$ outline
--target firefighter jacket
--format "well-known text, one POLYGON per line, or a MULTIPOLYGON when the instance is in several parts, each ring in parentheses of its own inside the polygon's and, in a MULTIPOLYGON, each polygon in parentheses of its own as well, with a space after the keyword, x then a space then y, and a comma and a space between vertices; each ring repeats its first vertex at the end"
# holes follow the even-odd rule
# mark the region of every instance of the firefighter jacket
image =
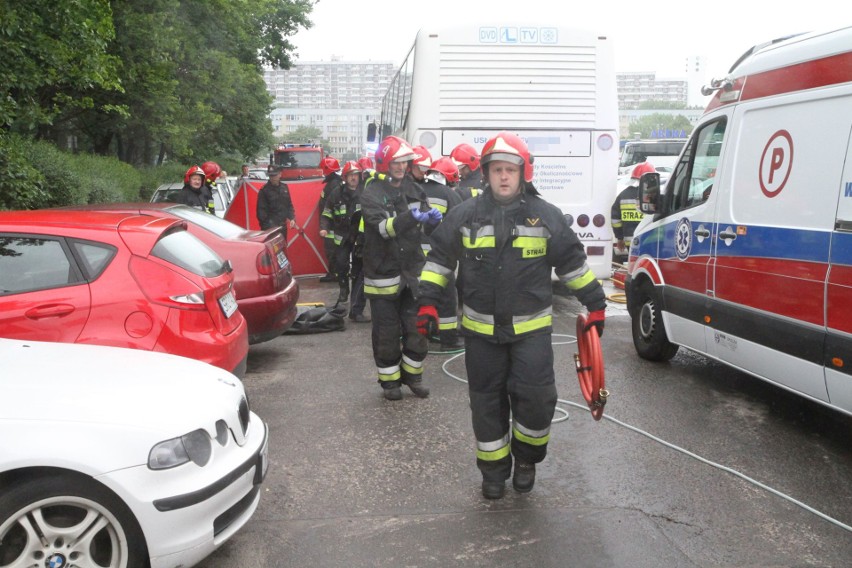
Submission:
POLYGON ((400 188, 392 186, 385 175, 379 174, 367 181, 361 199, 361 210, 364 227, 364 248, 363 257, 365 282, 364 291, 368 298, 394 299, 407 285, 416 299, 418 279, 425 260, 421 247, 421 227, 410 211, 415 206, 423 210, 428 210, 427 198, 421 186, 404 177, 400 188))
POLYGON ((261 229, 266 229, 284 226, 285 220, 295 220, 295 212, 288 186, 284 183, 280 183, 276 186, 271 184, 271 182, 267 182, 260 190, 258 194, 256 213, 261 229))
POLYGON ((624 240, 629 245, 635 230, 643 216, 639 208, 639 193, 638 186, 631 185, 618 194, 611 208, 611 222, 615 238, 619 240, 624 240))
POLYGON ((208 185, 204 184, 197 190, 187 183, 177 195, 176 201, 191 207, 196 208, 209 213, 215 213, 215 205, 211 189, 208 185))
POLYGON ((477 169, 477 170, 470 172, 467 177, 461 180, 455 190, 463 202, 482 193, 482 182, 481 178, 482 174, 482 169, 477 169))
POLYGON ((322 212, 325 207, 325 201, 331 193, 334 188, 344 184, 341 176, 334 171, 323 179, 324 184, 320 194, 318 206, 319 211, 322 212))
POLYGON ((487 187, 483 194, 467 201, 452 210, 432 234, 432 248, 422 272, 420 284, 421 304, 436 304, 451 275, 459 264, 459 278, 463 291, 462 329, 465 334, 482 337, 500 343, 510 342, 538 333, 552 332, 552 268, 560 281, 591 311, 604 309, 606 304, 603 288, 587 265, 584 248, 559 209, 528 191, 507 205, 497 204, 487 187))
POLYGON ((361 210, 356 189, 351 191, 345 183, 334 187, 325 200, 325 205, 320 218, 320 229, 332 232, 334 236, 335 244, 340 244, 345 241, 355 241, 357 226, 353 229, 352 225, 355 214, 361 210))

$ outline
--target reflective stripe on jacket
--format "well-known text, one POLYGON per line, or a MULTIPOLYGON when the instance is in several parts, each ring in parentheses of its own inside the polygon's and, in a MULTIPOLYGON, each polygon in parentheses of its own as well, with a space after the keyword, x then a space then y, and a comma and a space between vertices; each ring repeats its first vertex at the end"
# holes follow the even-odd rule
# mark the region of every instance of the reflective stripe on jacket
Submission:
POLYGON ((508 205, 497 205, 487 187, 485 193, 454 208, 431 235, 431 249, 420 279, 421 304, 435 304, 458 264, 463 293, 462 328, 465 332, 504 342, 533 333, 543 333, 552 331, 552 273, 554 268, 558 279, 591 311, 605 308, 605 295, 601 286, 588 266, 583 246, 569 226, 560 210, 537 196, 528 194, 508 205))
POLYGON ((411 288, 416 298, 419 275, 425 260, 421 245, 421 227, 410 212, 411 207, 426 207, 426 197, 421 186, 405 178, 399 188, 392 186, 384 175, 379 174, 366 184, 361 197, 361 210, 364 227, 364 261, 365 293, 366 297, 390 298, 395 297, 406 287, 411 288))

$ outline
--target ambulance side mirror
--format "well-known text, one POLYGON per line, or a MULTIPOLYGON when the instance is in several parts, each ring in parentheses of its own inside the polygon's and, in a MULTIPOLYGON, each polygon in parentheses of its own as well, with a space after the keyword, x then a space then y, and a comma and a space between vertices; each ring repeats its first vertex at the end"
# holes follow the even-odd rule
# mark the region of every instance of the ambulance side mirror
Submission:
POLYGON ((656 214, 659 208, 660 193, 660 177, 659 173, 646 173, 641 176, 639 184, 639 189, 640 209, 643 214, 656 214))

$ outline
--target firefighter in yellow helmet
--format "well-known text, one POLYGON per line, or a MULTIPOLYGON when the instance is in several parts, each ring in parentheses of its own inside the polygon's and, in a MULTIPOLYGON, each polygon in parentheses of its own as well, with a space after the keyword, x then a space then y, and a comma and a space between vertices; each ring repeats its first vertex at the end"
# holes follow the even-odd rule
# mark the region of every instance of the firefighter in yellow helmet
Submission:
POLYGON ((503 498, 506 479, 512 476, 514 490, 523 493, 533 490, 536 464, 545 458, 557 396, 553 370, 552 329, 552 271, 589 311, 589 324, 602 333, 604 323, 605 293, 588 266, 584 249, 559 209, 541 198, 533 185, 533 159, 522 139, 510 133, 501 133, 484 144, 481 161, 486 183, 483 193, 454 208, 431 235, 432 247, 420 281, 421 307, 418 313, 418 327, 425 330, 434 324, 435 306, 458 263, 458 277, 463 283, 462 332, 465 336, 466 362, 478 467, 482 474, 482 494, 489 499, 503 498))

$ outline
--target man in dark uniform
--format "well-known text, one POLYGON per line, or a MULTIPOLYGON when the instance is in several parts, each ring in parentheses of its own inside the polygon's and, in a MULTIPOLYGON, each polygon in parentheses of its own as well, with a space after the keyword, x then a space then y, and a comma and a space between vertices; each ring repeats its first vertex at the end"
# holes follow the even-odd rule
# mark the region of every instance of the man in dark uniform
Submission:
POLYGON ((356 236, 357 227, 352 228, 352 219, 356 212, 360 210, 356 192, 360 183, 361 168, 355 161, 349 161, 344 165, 342 174, 343 184, 335 186, 325 200, 325 205, 320 220, 320 236, 326 238, 329 232, 334 235, 335 249, 335 257, 332 269, 337 276, 340 290, 337 304, 349 302, 350 286, 349 285, 351 256, 356 236))
MULTIPOLYGON (((325 203, 328 197, 335 188, 343 184, 343 181, 340 174, 340 162, 335 158, 327 155, 320 163, 321 170, 324 177, 317 210, 321 216, 325 208, 325 203)), ((327 274, 320 278, 320 282, 334 282, 338 280, 334 267, 337 254, 337 248, 335 239, 335 235, 333 231, 327 231, 323 238, 323 246, 328 266, 327 274)))
POLYGON ((178 202, 189 206, 213 214, 215 211, 215 205, 210 188, 206 185, 205 180, 206 176, 204 170, 198 166, 192 166, 186 171, 184 179, 184 186, 178 194, 176 200, 178 202))
POLYGON ((275 227, 281 227, 286 243, 288 227, 295 228, 295 212, 288 186, 281 182, 281 166, 270 166, 268 171, 269 179, 265 185, 261 188, 258 194, 256 213, 261 229, 267 229, 275 227))
POLYGON ((614 235, 617 241, 616 248, 616 254, 619 260, 624 261, 627 256, 635 229, 644 216, 639 207, 639 182, 643 174, 656 172, 655 167, 646 161, 635 166, 631 174, 631 184, 618 194, 611 208, 611 223, 614 235))
POLYGON ((428 340, 418 333, 415 321, 418 309, 417 292, 418 277, 425 260, 421 247, 421 224, 438 224, 441 215, 437 210, 429 208, 427 199, 421 187, 406 177, 408 163, 417 155, 404 140, 390 135, 382 141, 375 155, 377 175, 367 182, 363 192, 361 206, 364 224, 364 259, 365 294, 370 300, 372 320, 372 343, 374 358, 378 371, 378 381, 387 400, 398 400, 402 399, 401 384, 407 385, 417 397, 426 398, 430 390, 422 383, 423 362, 427 353, 428 340))
POLYGON ((558 208, 543 200, 533 186, 533 160, 524 142, 516 135, 504 132, 489 140, 483 148, 482 163, 486 181, 484 193, 455 207, 432 234, 432 247, 420 279, 421 307, 418 313, 418 327, 425 331, 438 318, 434 308, 458 263, 464 291, 462 329, 465 336, 466 362, 473 427, 477 445, 477 464, 483 476, 482 493, 488 499, 503 498, 506 481, 512 474, 514 490, 523 493, 531 491, 535 480, 535 465, 545 458, 557 396, 553 366, 552 331, 552 272, 589 309, 588 326, 596 326, 600 335, 604 326, 605 293, 586 262, 585 250, 558 208))
POLYGON ((480 156, 474 147, 469 144, 461 143, 454 148, 451 152, 450 157, 455 163, 459 169, 460 181, 456 189, 463 202, 474 197, 482 192, 482 172, 480 168, 480 156))
MULTIPOLYGON (((422 186, 426 194, 429 205, 445 215, 451 210, 463 202, 454 188, 459 182, 459 171, 453 160, 448 157, 441 157, 431 163, 424 176, 422 186)), ((441 351, 451 351, 459 349, 463 346, 458 335, 458 299, 454 281, 455 275, 451 274, 440 300, 436 305, 438 317, 438 339, 441 351)), ((424 232, 423 248, 428 260, 428 255, 431 248, 431 229, 427 226, 424 232)))

